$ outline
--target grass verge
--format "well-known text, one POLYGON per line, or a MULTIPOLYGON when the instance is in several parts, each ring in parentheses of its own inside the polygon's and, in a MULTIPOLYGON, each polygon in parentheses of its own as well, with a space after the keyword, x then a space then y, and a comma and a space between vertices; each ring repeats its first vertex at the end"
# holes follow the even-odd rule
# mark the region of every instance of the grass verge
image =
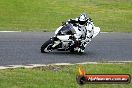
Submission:
POLYGON ((70 19, 68 18, 73 18, 79 16, 80 13, 84 12, 88 13, 95 23, 95 25, 99 26, 101 29, 101 31, 114 32, 132 32, 132 25, 131 27, 132 21, 132 0, 53 0, 55 1, 51 0, 0 0, 0 31, 5 31, 3 30, 10 31, 54 31, 59 25, 60 27, 61 22, 70 19))
MULTIPOLYGON (((76 80, 76 76, 78 73, 78 65, 64 66, 55 66, 49 65, 51 66, 39 67, 38 67, 30 69, 24 68, 10 69, 0 70, 0 88, 130 88, 132 87, 132 83, 128 84, 89 84, 83 85, 81 86, 77 84, 76 80)), ((108 74, 128 74, 132 75, 132 63, 118 64, 114 63, 116 64, 92 64, 82 65, 88 74, 108 74)))

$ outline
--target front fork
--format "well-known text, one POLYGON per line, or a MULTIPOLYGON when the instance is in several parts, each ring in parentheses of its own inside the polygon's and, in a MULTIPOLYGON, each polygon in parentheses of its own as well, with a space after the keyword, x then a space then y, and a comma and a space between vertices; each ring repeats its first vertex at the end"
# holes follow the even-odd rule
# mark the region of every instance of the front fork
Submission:
POLYGON ((55 49, 56 49, 56 47, 62 42, 56 37, 51 37, 51 39, 53 42, 52 48, 55 49))

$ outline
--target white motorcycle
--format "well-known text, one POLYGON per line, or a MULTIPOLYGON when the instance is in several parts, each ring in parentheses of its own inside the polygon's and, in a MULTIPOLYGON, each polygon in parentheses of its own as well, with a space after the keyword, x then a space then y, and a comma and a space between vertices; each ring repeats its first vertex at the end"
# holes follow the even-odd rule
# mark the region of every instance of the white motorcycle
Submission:
MULTIPOLYGON (((66 24, 64 25, 59 27, 55 32, 55 36, 53 37, 52 37, 41 46, 41 53, 45 53, 50 52, 53 50, 64 51, 69 51, 73 53, 73 52, 82 53, 85 51, 80 49, 82 49, 82 47, 85 48, 86 46, 90 41, 89 39, 89 41, 85 41, 85 39, 83 37, 78 39, 76 39, 75 34, 76 36, 76 31, 74 30, 78 27, 76 26, 75 26, 72 24, 66 24)), ((94 35, 91 37, 93 38, 99 34, 100 30, 100 28, 98 27, 94 27, 94 35)))

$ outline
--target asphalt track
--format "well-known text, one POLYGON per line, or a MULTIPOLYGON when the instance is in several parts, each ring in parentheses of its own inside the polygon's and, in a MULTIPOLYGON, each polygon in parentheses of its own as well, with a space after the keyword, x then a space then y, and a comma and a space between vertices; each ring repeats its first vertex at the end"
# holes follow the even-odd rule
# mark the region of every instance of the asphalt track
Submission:
POLYGON ((132 61, 132 33, 102 33, 95 37, 87 47, 84 54, 81 55, 77 54, 72 54, 68 52, 61 52, 55 51, 48 53, 41 53, 40 50, 41 45, 52 36, 54 35, 54 33, 48 32, 15 32, 11 33, 0 33, 0 66, 9 65, 17 65, 36 64, 42 64, 61 63, 70 63, 89 62, 93 62, 112 61, 132 61))

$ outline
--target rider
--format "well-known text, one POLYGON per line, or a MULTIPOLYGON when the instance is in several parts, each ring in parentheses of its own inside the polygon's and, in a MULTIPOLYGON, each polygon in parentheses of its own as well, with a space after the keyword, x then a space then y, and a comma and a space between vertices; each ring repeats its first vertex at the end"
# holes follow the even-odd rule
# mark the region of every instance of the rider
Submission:
POLYGON ((83 46, 82 45, 79 49, 78 48, 79 52, 81 51, 82 52, 84 52, 85 46, 86 48, 87 43, 89 43, 89 40, 90 42, 93 36, 94 32, 93 28, 94 30, 94 25, 92 19, 88 17, 86 13, 82 13, 81 15, 80 13, 80 16, 74 19, 70 19, 64 24, 72 23, 73 25, 78 27, 79 28, 75 30, 76 32, 75 36, 77 40, 78 39, 83 39, 85 42, 83 46))

